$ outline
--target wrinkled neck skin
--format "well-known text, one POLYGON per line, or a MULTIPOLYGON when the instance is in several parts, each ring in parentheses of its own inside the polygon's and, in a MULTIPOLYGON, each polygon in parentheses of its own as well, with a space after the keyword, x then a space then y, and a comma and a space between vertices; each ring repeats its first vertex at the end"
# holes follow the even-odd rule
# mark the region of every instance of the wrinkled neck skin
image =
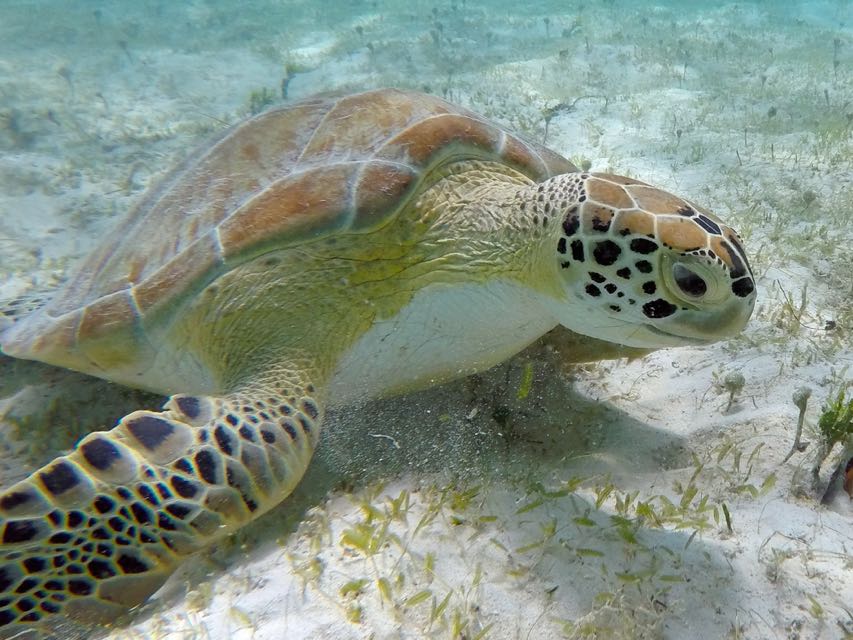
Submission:
POLYGON ((467 281, 500 278, 512 280, 548 296, 562 296, 555 252, 559 236, 559 218, 543 212, 536 202, 538 185, 522 174, 504 165, 484 162, 469 162, 470 169, 462 173, 454 164, 444 171, 445 175, 415 201, 416 210, 431 227, 424 240, 440 249, 447 260, 456 262, 453 268, 464 269, 464 277, 467 281))

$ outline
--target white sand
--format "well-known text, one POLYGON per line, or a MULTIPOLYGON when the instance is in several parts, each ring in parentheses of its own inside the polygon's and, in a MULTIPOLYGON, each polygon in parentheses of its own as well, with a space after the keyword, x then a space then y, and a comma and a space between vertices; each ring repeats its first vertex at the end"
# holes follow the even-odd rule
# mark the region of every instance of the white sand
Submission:
MULTIPOLYGON (((317 461, 295 496, 261 520, 186 565, 153 600, 111 633, 110 638, 361 639, 424 638, 844 638, 853 633, 853 506, 836 482, 829 505, 819 503, 833 470, 853 453, 834 450, 815 488, 810 480, 821 403, 851 380, 853 311, 853 11, 849 2, 734 4, 703 10, 607 1, 601 8, 564 5, 560 12, 468 2, 415 5, 402 9, 344 4, 357 14, 272 3, 243 11, 202 2, 105 7, 99 16, 82 9, 64 14, 8 1, 0 12, 0 299, 49 289, 153 181, 210 132, 245 115, 251 91, 266 87, 278 93, 285 63, 291 68, 290 98, 321 91, 395 85, 441 92, 540 141, 545 133, 543 110, 588 95, 550 119, 547 144, 579 162, 640 177, 708 205, 744 234, 759 284, 759 306, 744 336, 708 348, 662 351, 645 358, 565 369, 545 350, 535 349, 479 378, 331 416, 317 461), (798 415, 791 396, 802 385, 813 390, 806 417, 808 448, 785 463, 798 415), (722 382, 732 373, 741 373, 746 383, 731 403, 722 382), (527 367, 535 374, 529 396, 517 398, 527 367)), ((70 446, 81 434, 158 399, 45 368, 17 368, 0 361, 4 455, 0 469, 8 483, 70 446)))

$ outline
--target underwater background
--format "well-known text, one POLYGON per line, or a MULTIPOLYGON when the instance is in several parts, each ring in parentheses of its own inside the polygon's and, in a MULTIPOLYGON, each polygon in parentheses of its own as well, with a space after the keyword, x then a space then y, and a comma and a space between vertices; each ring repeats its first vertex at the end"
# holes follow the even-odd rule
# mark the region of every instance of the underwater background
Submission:
MULTIPOLYGON (((294 497, 182 569, 148 604, 117 623, 109 638, 445 638, 449 639, 656 638, 843 638, 853 636, 853 508, 837 471, 853 454, 850 432, 828 437, 821 418, 853 381, 853 1, 657 2, 600 1, 478 2, 473 0, 306 2, 145 1, 79 2, 0 2, 0 301, 48 294, 157 179, 218 131, 254 113, 320 93, 347 93, 390 85, 430 92, 464 105, 590 169, 638 177, 709 207, 742 234, 760 289, 756 313, 742 336, 710 347, 660 351, 641 359, 567 367, 540 344, 490 372, 422 393, 339 411, 331 416, 316 460, 294 497), (801 412, 808 446, 787 459, 801 412), (800 407, 792 399, 806 386, 812 398, 800 407)), ((4 487, 133 409, 158 407, 162 399, 49 367, 18 363, 0 358, 0 475, 4 487)))

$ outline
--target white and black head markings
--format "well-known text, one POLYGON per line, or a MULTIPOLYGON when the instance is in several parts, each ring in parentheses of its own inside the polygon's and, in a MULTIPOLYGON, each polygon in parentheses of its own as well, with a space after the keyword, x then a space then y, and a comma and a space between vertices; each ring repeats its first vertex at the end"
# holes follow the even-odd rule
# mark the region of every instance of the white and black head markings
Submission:
MULTIPOLYGON (((726 297, 750 298, 754 291, 754 283, 748 262, 738 236, 712 214, 700 212, 697 207, 675 196, 640 182, 618 176, 582 173, 575 176, 557 197, 572 203, 563 216, 562 231, 557 247, 561 267, 586 299, 620 317, 641 315, 647 319, 667 318, 701 306, 711 284, 708 278, 724 283, 731 293, 721 292, 726 297)), ((715 300, 721 299, 720 287, 715 281, 715 300)))

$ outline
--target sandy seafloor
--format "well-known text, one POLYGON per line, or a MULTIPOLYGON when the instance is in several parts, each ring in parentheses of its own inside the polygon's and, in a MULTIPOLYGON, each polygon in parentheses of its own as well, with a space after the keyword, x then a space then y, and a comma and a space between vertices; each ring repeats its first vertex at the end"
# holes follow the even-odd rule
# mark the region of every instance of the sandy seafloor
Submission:
MULTIPOLYGON (((265 89, 277 104, 286 74, 288 101, 322 91, 347 91, 394 85, 443 94, 586 165, 648 180, 710 207, 744 235, 760 291, 755 315, 742 336, 710 347, 665 350, 641 359, 566 368, 547 349, 535 348, 476 379, 331 415, 317 459, 295 496, 251 526, 188 563, 151 601, 107 633, 110 638, 360 639, 745 638, 844 638, 853 635, 853 506, 831 473, 852 454, 835 447, 815 486, 811 480, 821 405, 853 378, 853 8, 849 1, 707 3, 414 1, 282 2, 4 2, 0 11, 0 300, 49 290, 155 180, 213 132, 249 114, 252 93, 265 89), (807 449, 787 461, 798 413, 791 396, 803 385, 813 390, 805 418, 807 449), (739 372, 744 387, 730 398, 724 379, 739 372)), ((1 359, 2 476, 6 485, 132 409, 158 406, 162 399, 46 367, 14 365, 1 359)))

